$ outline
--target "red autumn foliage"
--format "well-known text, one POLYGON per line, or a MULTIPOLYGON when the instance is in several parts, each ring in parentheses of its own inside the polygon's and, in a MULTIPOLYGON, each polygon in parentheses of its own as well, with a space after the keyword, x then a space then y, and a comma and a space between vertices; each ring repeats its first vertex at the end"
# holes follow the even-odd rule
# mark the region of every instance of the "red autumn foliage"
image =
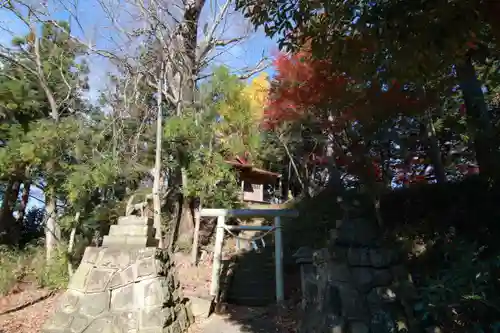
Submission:
POLYGON ((376 181, 381 181, 383 177, 382 172, 382 168, 380 164, 375 162, 376 161, 372 161, 372 166, 374 174, 374 177, 376 181))
MULTIPOLYGON (((330 61, 313 59, 310 52, 305 47, 304 50, 295 54, 279 54, 275 59, 274 65, 276 70, 275 80, 270 92, 269 103, 264 114, 264 127, 272 129, 286 122, 301 122, 307 118, 315 123, 316 127, 322 129, 323 133, 337 133, 343 130, 346 126, 355 122, 362 124, 366 128, 376 128, 379 122, 399 113, 411 113, 420 112, 426 108, 425 102, 414 97, 396 81, 386 86, 374 81, 369 84, 364 81, 355 79, 337 69, 330 61)), ((379 164, 358 157, 366 156, 366 146, 351 141, 348 148, 352 156, 346 156, 344 151, 336 151, 337 163, 342 160, 344 166, 353 173, 359 175, 360 169, 364 176, 377 181, 382 179, 382 170, 379 164)), ((310 161, 325 163, 325 160, 314 157, 310 161)))
POLYGON ((328 61, 312 60, 310 54, 306 52, 301 52, 290 56, 285 54, 280 54, 275 58, 274 65, 276 69, 275 83, 271 90, 270 102, 265 112, 265 125, 271 128, 285 121, 294 121, 306 116, 316 113, 318 106, 334 106, 333 103, 341 101, 343 96, 347 94, 348 78, 344 75, 332 75, 334 69, 328 61))
POLYGON ((275 81, 272 87, 268 106, 265 112, 265 126, 270 128, 287 121, 296 121, 307 116, 313 116, 324 129, 333 129, 337 126, 343 127, 347 121, 373 122, 400 112, 411 112, 422 110, 424 106, 424 101, 415 98, 405 91, 397 81, 393 81, 390 85, 383 85, 374 81, 369 84, 353 78, 337 70, 330 61, 313 59, 310 52, 302 51, 293 55, 279 54, 275 59, 274 64, 276 71, 275 81), (331 111, 335 111, 332 117, 328 117, 331 111))
POLYGON ((466 108, 464 104, 461 104, 459 108, 459 112, 461 116, 466 116, 466 108))

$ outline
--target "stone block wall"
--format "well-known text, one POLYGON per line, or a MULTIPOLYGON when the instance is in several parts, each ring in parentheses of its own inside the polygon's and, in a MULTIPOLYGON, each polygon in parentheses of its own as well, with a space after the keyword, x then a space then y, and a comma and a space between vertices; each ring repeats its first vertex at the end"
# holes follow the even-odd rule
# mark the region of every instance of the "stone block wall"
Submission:
POLYGON ((44 325, 43 332, 48 333, 62 332, 67 333, 95 333, 99 332, 128 333, 183 333, 193 321, 189 304, 185 302, 181 296, 179 285, 172 262, 166 252, 153 247, 143 248, 122 246, 103 248, 88 247, 80 265, 69 283, 68 290, 61 296, 55 313, 44 325))
MULTIPOLYGON (((302 267, 303 309, 303 318, 299 329, 299 333, 367 333, 412 332, 412 312, 408 304, 412 288, 396 250, 383 246, 375 222, 359 219, 347 221, 338 221, 336 229, 331 232, 331 242, 328 248, 315 251, 309 261, 297 253, 298 262, 302 267)), ((309 253, 302 248, 301 253, 309 253)))

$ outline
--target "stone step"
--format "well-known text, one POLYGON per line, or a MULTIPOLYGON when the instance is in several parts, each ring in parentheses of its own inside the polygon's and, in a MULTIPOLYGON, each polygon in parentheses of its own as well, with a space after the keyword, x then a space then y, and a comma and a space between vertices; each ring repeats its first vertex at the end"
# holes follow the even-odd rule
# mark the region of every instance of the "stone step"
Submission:
POLYGON ((229 294, 231 295, 246 296, 255 296, 265 294, 274 294, 276 289, 272 286, 265 286, 257 284, 248 284, 250 285, 242 286, 244 285, 237 286, 233 286, 230 290, 229 294), (251 290, 249 293, 249 289, 251 290))
POLYGON ((243 306, 257 307, 264 306, 268 306, 269 304, 273 304, 275 301, 275 297, 269 295, 269 297, 233 297, 232 295, 228 295, 228 303, 243 306))
POLYGON ((256 266, 250 267, 252 266, 245 266, 247 265, 238 268, 238 273, 239 273, 244 276, 249 274, 256 275, 261 275, 274 274, 275 270, 275 265, 273 264, 274 265, 268 264, 270 265, 262 266, 256 266))
POLYGON ((132 215, 128 216, 123 216, 118 218, 118 225, 135 225, 142 226, 153 225, 153 220, 147 217, 140 217, 132 215))
POLYGON ((245 291, 241 289, 233 290, 232 292, 228 293, 228 297, 239 298, 267 298, 271 297, 270 298, 274 297, 275 293, 275 289, 268 288, 264 289, 261 289, 256 286, 254 287, 255 289, 251 292, 245 291))
POLYGON ((249 278, 245 279, 239 278, 234 278, 231 286, 255 285, 270 286, 274 286, 275 282, 275 281, 274 277, 271 277, 267 279, 259 278, 249 278))
POLYGON ((110 225, 109 236, 147 236, 154 237, 154 230, 151 226, 145 225, 110 225))
POLYGON ((212 300, 208 299, 204 299, 199 297, 188 297, 190 301, 192 314, 196 318, 205 318, 209 316, 212 304, 212 300))
POLYGON ((146 247, 154 247, 158 246, 158 240, 145 236, 116 236, 108 235, 103 237, 102 247, 121 246, 125 245, 129 246, 146 247))
POLYGON ((252 274, 251 276, 249 272, 246 276, 238 275, 234 275, 232 279, 232 284, 241 284, 250 283, 254 284, 256 283, 267 284, 271 284, 275 279, 275 274, 270 274, 254 276, 256 275, 252 274))

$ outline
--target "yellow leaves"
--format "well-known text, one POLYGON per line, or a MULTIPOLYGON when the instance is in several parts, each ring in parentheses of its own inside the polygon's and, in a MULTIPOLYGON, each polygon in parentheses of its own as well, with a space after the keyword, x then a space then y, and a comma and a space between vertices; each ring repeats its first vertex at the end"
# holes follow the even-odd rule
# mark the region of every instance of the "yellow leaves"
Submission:
POLYGON ((250 109, 254 119, 258 121, 262 119, 265 106, 266 106, 270 84, 268 80, 268 74, 263 72, 256 77, 252 82, 243 89, 242 93, 245 99, 247 99, 250 104, 250 109))
POLYGON ((258 122, 262 119, 264 110, 267 103, 268 93, 270 88, 270 84, 268 80, 268 73, 261 73, 242 89, 240 93, 241 97, 240 103, 235 103, 238 101, 231 100, 224 103, 219 107, 218 113, 225 118, 232 118, 235 112, 242 112, 241 107, 246 104, 249 109, 249 115, 254 121, 258 122))
POLYGON ((221 81, 213 81, 213 89, 216 102, 214 105, 214 113, 220 117, 214 123, 214 132, 219 148, 229 156, 239 155, 244 153, 256 158, 261 143, 260 138, 261 138, 259 126, 261 122, 267 102, 268 93, 270 86, 267 74, 262 73, 246 84, 233 76, 217 78, 221 81))

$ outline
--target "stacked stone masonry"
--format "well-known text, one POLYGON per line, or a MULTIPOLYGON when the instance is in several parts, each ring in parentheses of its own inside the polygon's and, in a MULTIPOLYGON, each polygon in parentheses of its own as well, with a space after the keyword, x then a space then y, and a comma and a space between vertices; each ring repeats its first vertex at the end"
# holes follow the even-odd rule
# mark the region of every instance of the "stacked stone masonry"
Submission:
POLYGON ((43 333, 99 333, 180 333, 185 331, 193 321, 189 304, 182 298, 174 267, 167 253, 154 247, 122 246, 112 246, 99 248, 87 247, 81 263, 71 280, 67 291, 60 297, 55 314, 44 324, 43 333))
POLYGON ((118 224, 110 227, 109 235, 104 236, 102 245, 105 247, 110 246, 121 246, 126 245, 129 247, 137 246, 138 247, 155 247, 159 244, 154 237, 155 233, 152 223, 153 223, 152 219, 146 217, 128 216, 118 218, 118 224))
MULTIPOLYGON (((376 224, 361 220, 339 221, 336 229, 332 231, 330 247, 313 252, 310 264, 303 257, 298 259, 302 266, 304 317, 300 326, 300 333, 373 333, 406 332, 411 331, 409 323, 410 319, 405 302, 410 287, 405 279, 404 270, 395 251, 385 248, 381 244, 376 224)), ((307 249, 301 249, 301 254, 307 253, 307 249)))

